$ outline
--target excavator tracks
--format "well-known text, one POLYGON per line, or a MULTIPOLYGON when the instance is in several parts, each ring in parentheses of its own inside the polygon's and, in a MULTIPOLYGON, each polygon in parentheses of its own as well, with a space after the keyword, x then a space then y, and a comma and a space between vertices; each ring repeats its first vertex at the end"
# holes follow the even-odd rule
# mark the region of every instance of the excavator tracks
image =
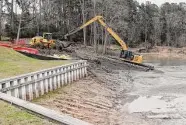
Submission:
POLYGON ((144 69, 146 71, 154 70, 154 66, 149 65, 145 64, 141 64, 128 61, 124 60, 121 60, 126 64, 131 65, 131 66, 144 69))
POLYGON ((154 70, 154 66, 152 66, 150 65, 137 63, 128 61, 121 58, 111 57, 109 56, 108 58, 113 61, 120 61, 125 64, 129 66, 138 68, 142 69, 146 71, 149 71, 154 70))

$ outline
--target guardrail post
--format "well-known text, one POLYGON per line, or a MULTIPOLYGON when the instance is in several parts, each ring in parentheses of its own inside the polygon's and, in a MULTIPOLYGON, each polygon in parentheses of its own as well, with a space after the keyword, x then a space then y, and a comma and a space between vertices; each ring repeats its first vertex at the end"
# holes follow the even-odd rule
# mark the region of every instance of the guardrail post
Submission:
POLYGON ((59 89, 61 87, 61 83, 59 82, 61 82, 60 78, 61 68, 58 68, 57 71, 57 85, 59 89))
POLYGON ((57 74, 56 70, 57 69, 53 70, 53 75, 54 73, 53 80, 54 90, 58 89, 57 88, 57 77, 56 72, 57 74))
POLYGON ((68 80, 68 77, 66 72, 67 70, 66 66, 64 69, 65 74, 64 72, 65 79, 64 77, 65 83, 64 81, 65 85, 68 83, 68 82, 67 78, 68 80))
POLYGON ((71 66, 68 66, 68 83, 71 83, 71 66))
POLYGON ((33 76, 35 77, 34 78, 36 82, 35 83, 34 88, 35 92, 35 96, 36 98, 39 97, 39 86, 38 88, 39 84, 38 86, 39 82, 37 80, 39 79, 39 75, 37 74, 33 76))
POLYGON ((74 68, 74 79, 76 82, 76 75, 77 69, 75 68, 77 68, 75 63, 74 68))
POLYGON ((77 80, 79 80, 80 68, 79 69, 80 65, 78 63, 77 66, 77 80))
MULTIPOLYGON (((26 90, 25 86, 22 86, 21 89, 21 98, 24 100, 26 100, 26 90)), ((21 78, 21 84, 24 84, 25 83, 25 79, 23 78, 21 78)))
POLYGON ((82 65, 82 61, 80 64, 80 80, 82 77, 82 68, 83 70, 82 65))
MULTIPOLYGON (((53 91, 53 86, 52 81, 53 83, 52 76, 49 78, 49 91, 53 91)), ((54 75, 53 74, 52 70, 51 72, 50 70, 49 75, 54 75)))
MULTIPOLYGON (((19 91, 17 87, 15 90, 14 88, 14 97, 19 98, 19 91)), ((18 85, 18 82, 16 78, 13 82, 13 86, 14 86, 18 85)))
POLYGON ((64 73, 64 68, 61 68, 61 73, 62 71, 61 76, 61 81, 62 87, 64 84, 64 78, 65 80, 64 76, 65 78, 64 73))
MULTIPOLYGON (((29 100, 33 100, 33 91, 32 84, 34 83, 30 84, 29 83, 28 88, 29 100)), ((31 76, 28 76, 28 82, 32 82, 31 76)))
POLYGON ((40 85, 40 94, 43 95, 44 95, 44 80, 41 79, 44 77, 44 74, 40 73, 40 80, 41 78, 40 85))
MULTIPOLYGON (((6 88, 10 87, 10 81, 7 81, 5 87, 6 85, 6 88)), ((7 91, 6 94, 11 95, 11 91, 7 91)))
POLYGON ((88 76, 87 71, 87 61, 85 61, 85 77, 88 76))
POLYGON ((83 63, 83 67, 82 70, 83 68, 82 72, 84 78, 85 76, 85 69, 86 65, 84 61, 83 63))
MULTIPOLYGON (((45 92, 48 93, 49 83, 49 78, 47 78, 45 81, 45 92)), ((45 72, 45 77, 47 77, 49 76, 49 72, 47 72, 49 71, 45 72)))
POLYGON ((73 64, 71 67, 72 72, 71 70, 71 77, 73 83, 74 80, 74 68, 75 68, 73 64))

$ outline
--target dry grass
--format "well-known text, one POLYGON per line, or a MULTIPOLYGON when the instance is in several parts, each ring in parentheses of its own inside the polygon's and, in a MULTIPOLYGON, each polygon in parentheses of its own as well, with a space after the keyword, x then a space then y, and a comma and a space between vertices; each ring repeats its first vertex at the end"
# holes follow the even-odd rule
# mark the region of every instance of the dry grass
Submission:
POLYGON ((3 125, 55 125, 58 123, 51 122, 48 120, 40 118, 29 113, 25 111, 15 107, 5 102, 1 101, 0 102, 0 124, 3 125))
POLYGON ((31 72, 36 71, 43 69, 52 67, 62 65, 69 63, 69 61, 60 61, 62 60, 54 61, 47 61, 39 60, 27 57, 14 51, 11 49, 6 48, 2 47, 0 47, 0 79, 4 78, 18 75, 31 72))
MULTIPOLYGON (((35 71, 43 69, 66 64, 70 62, 68 61, 44 61, 31 58, 25 56, 16 52, 11 49, 0 47, 0 79, 18 75, 35 71)), ((54 123, 49 121, 45 119, 43 119, 28 113, 25 111, 11 105, 0 100, 0 125, 52 125, 56 123, 54 123)))

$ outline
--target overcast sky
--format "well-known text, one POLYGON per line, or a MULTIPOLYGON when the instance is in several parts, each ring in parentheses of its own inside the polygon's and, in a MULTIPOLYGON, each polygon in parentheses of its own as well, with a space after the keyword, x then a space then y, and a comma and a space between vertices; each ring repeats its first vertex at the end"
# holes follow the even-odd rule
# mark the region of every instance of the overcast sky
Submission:
POLYGON ((157 4, 159 6, 164 3, 167 2, 173 3, 186 2, 186 0, 135 0, 141 3, 147 1, 151 1, 153 3, 157 4))

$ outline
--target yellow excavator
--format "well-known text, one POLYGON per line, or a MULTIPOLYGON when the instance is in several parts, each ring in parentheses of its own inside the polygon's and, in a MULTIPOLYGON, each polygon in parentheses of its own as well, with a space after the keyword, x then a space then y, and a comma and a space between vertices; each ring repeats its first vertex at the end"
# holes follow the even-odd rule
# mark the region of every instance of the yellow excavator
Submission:
POLYGON ((115 39, 120 45, 122 50, 121 51, 120 57, 122 60, 135 63, 140 64, 142 63, 143 59, 141 55, 135 54, 133 52, 128 50, 128 48, 126 44, 114 31, 103 21, 105 19, 101 16, 96 16, 81 26, 74 30, 73 30, 69 33, 65 35, 66 40, 67 38, 67 37, 79 31, 85 27, 91 24, 96 21, 100 23, 115 39))

